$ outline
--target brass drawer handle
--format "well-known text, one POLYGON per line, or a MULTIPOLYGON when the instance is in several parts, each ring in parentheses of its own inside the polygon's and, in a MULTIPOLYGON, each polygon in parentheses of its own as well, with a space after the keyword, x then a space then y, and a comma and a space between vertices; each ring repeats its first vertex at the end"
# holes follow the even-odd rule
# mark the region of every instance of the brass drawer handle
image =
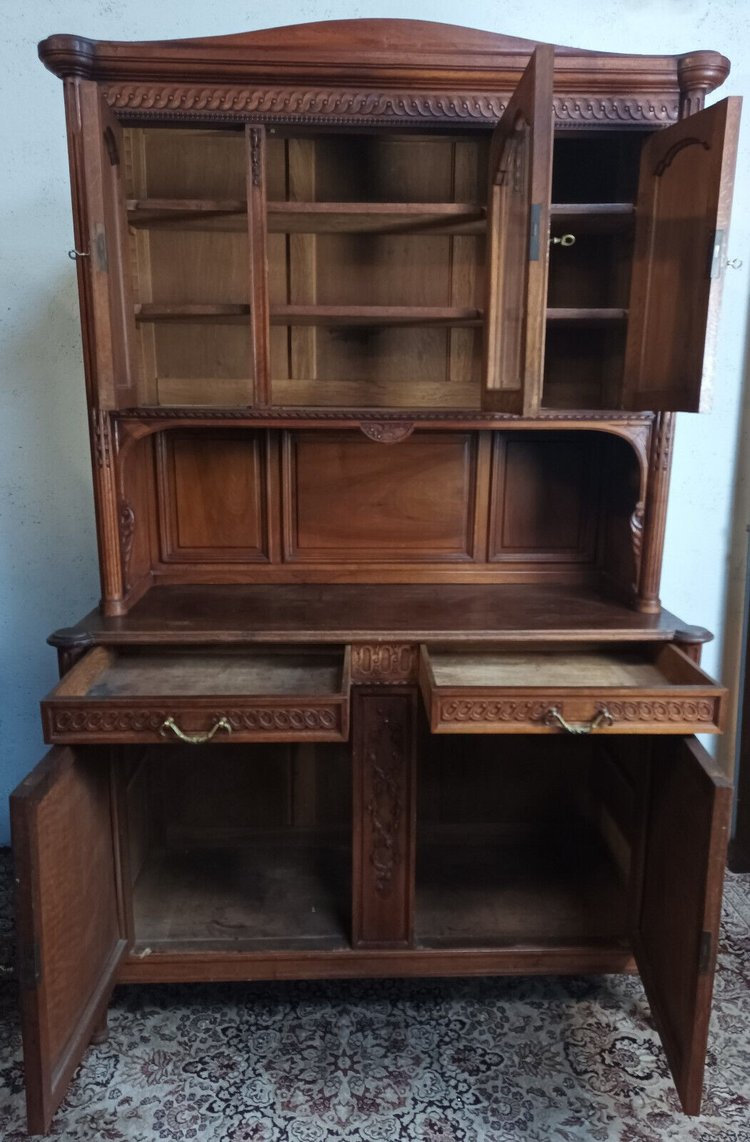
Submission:
POLYGON ((228 719, 224 716, 217 720, 209 731, 201 733, 189 734, 180 729, 173 717, 169 715, 163 723, 160 729, 160 734, 165 737, 170 730, 179 740, 189 744, 202 744, 211 740, 220 729, 231 734, 232 727, 228 719))
POLYGON ((603 725, 613 725, 614 719, 604 704, 603 705, 598 708, 596 713, 590 722, 576 725, 567 722, 563 717, 557 707, 552 707, 545 712, 542 720, 544 725, 552 727, 557 725, 566 732, 575 735, 584 735, 589 734, 603 725))

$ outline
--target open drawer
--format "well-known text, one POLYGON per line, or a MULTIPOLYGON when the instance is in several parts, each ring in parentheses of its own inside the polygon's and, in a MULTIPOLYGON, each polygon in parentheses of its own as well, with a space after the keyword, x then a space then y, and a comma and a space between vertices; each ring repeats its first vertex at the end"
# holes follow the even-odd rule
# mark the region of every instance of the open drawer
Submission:
POLYGON ((195 745, 209 740, 239 742, 288 741, 342 741, 349 736, 350 648, 238 649, 148 649, 96 647, 71 669, 41 704, 45 740, 51 743, 154 743, 181 740, 195 745))
POLYGON ((420 684, 432 733, 442 733, 664 733, 721 732, 726 693, 673 643, 599 646, 462 650, 420 647, 420 684))

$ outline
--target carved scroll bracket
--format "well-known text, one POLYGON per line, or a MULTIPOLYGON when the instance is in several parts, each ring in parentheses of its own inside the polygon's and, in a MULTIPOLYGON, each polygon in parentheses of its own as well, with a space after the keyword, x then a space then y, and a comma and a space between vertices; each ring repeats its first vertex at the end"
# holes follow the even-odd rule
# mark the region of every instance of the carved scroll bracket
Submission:
POLYGON ((675 415, 671 413, 659 413, 654 422, 649 453, 649 475, 644 515, 637 606, 639 610, 648 613, 657 613, 660 608, 659 592, 666 520, 668 492, 675 424, 675 415))
POLYGON ((637 591, 641 571, 643 538, 643 531, 645 516, 645 501, 639 501, 630 517, 630 528, 635 572, 634 579, 634 589, 637 591))
POLYGON ((124 498, 120 500, 119 521, 120 547, 121 556, 123 587, 126 593, 132 585, 130 579, 130 566, 135 534, 135 513, 131 504, 124 498))

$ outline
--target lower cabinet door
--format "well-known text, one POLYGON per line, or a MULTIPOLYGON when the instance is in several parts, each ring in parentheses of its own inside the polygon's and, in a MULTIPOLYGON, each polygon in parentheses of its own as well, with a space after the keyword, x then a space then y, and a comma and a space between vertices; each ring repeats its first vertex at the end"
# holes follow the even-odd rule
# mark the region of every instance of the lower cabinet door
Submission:
POLYGON ((706 750, 693 738, 662 738, 654 751, 644 835, 641 895, 633 938, 636 960, 684 1110, 688 1114, 699 1114, 720 919, 722 889, 731 806, 731 786, 706 750))
POLYGON ((29 1133, 45 1133, 74 1071, 104 1014, 120 961, 127 948, 119 912, 108 750, 99 748, 53 748, 11 795, 11 825, 17 883, 18 959, 29 1133))

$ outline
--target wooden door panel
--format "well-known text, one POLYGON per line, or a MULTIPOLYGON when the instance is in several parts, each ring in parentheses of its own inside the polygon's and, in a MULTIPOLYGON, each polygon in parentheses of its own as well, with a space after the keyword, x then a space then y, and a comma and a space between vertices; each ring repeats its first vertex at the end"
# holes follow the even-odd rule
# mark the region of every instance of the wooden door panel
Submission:
POLYGON ((284 448, 287 497, 284 534, 285 560, 298 562, 322 560, 338 564, 363 561, 467 562, 474 558, 474 527, 478 441, 475 433, 417 433, 397 445, 387 448, 356 433, 289 432, 284 448))
POLYGON ((80 104, 80 142, 82 161, 82 195, 85 213, 76 234, 78 248, 85 256, 79 260, 83 329, 96 388, 90 395, 91 403, 102 409, 126 407, 137 404, 137 375, 136 334, 128 252, 127 217, 121 171, 123 156, 122 129, 106 103, 97 84, 92 81, 81 81, 78 88, 80 104))
POLYGON ((120 960, 126 949, 118 903, 110 794, 110 771, 105 750, 54 748, 11 795, 11 818, 16 877, 20 991, 29 1132, 45 1133, 51 1119, 106 1007, 120 960))
POLYGON ((693 738, 661 739, 654 749, 649 809, 645 833, 642 891, 634 941, 637 962, 685 1113, 699 1114, 720 916, 721 896, 731 804, 731 785, 701 745, 693 738))
POLYGON ((552 110, 554 47, 540 44, 533 55, 493 136, 489 173, 487 287, 483 389, 483 405, 486 409, 527 415, 538 410, 541 401, 548 260, 548 241, 552 162, 552 110))
POLYGON ((643 148, 636 212, 636 231, 624 375, 624 404, 625 408, 664 411, 701 411, 708 407, 720 295, 726 260, 726 237, 729 221, 741 102, 739 98, 729 98, 653 135, 643 148))

